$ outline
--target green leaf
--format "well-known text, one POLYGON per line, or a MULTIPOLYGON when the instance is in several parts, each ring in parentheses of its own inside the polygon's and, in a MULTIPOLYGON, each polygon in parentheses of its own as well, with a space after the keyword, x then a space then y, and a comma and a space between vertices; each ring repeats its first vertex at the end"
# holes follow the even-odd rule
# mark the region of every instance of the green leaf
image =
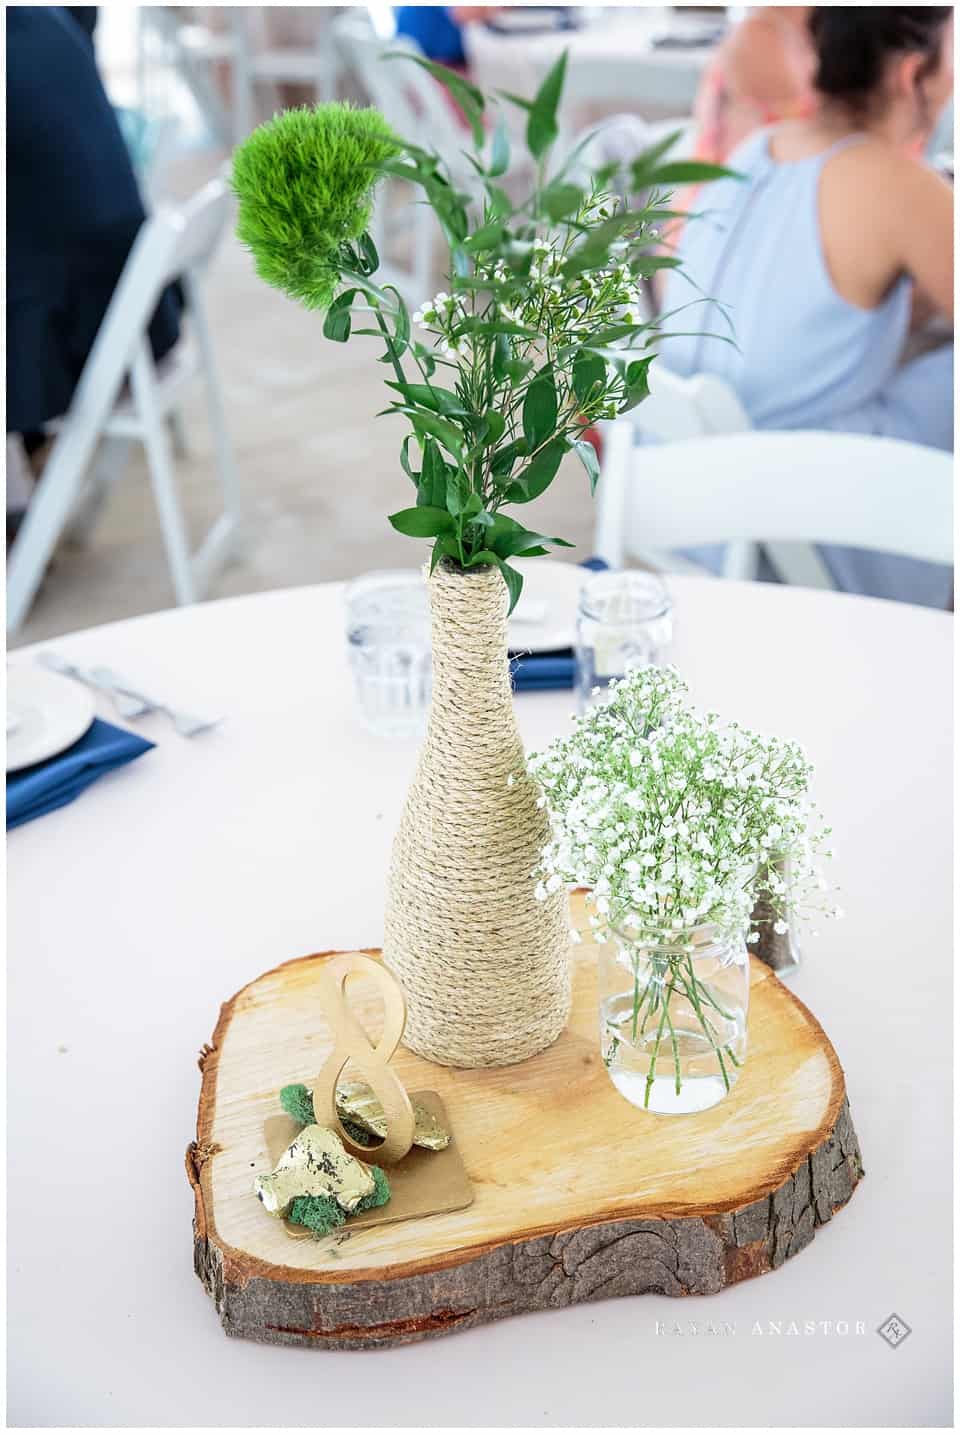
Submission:
POLYGON ((602 392, 606 376, 606 366, 602 358, 586 349, 581 349, 575 357, 572 369, 572 386, 576 397, 580 404, 585 407, 602 392))
POLYGON ((519 457, 525 456, 527 452, 525 440, 517 439, 495 453, 491 460, 491 472, 494 477, 502 477, 509 473, 513 465, 519 457))
POLYGON ((604 221, 589 231, 587 237, 569 256, 564 265, 564 275, 573 277, 589 269, 600 267, 607 262, 611 245, 631 230, 641 232, 648 221, 646 211, 640 210, 625 210, 604 221))
POLYGON ((482 253, 496 248, 501 242, 504 236, 504 228, 498 223, 492 222, 482 226, 472 235, 464 240, 462 248, 470 254, 482 253))
POLYGON ((383 289, 396 295, 397 307, 394 317, 394 345, 398 357, 404 353, 409 346, 411 330, 409 313, 402 296, 393 284, 385 283, 383 289))
POLYGON ((419 486, 420 475, 412 470, 410 463, 408 449, 413 436, 409 434, 405 436, 401 445, 400 456, 401 465, 404 471, 414 484, 419 486))
POLYGON ((630 268, 641 277, 648 277, 653 273, 659 270, 677 268, 682 264, 682 260, 674 256, 656 255, 643 255, 631 261, 630 268))
POLYGON ((461 76, 441 65, 409 52, 387 52, 380 57, 385 60, 396 59, 412 60, 429 73, 442 84, 461 109, 471 129, 475 147, 479 150, 483 147, 485 135, 483 124, 484 98, 480 91, 461 76))
POLYGON ((493 178, 503 175, 509 167, 510 153, 509 136, 504 117, 501 115, 494 132, 491 151, 491 156, 488 174, 493 178))
POLYGON ((363 263, 363 269, 366 277, 375 272, 379 266, 380 260, 376 246, 370 234, 366 230, 359 236, 358 245, 363 263))
POLYGON ((460 398, 452 392, 444 388, 426 384, 387 381, 387 386, 400 393, 409 404, 418 406, 443 415, 462 415, 467 411, 463 408, 460 398))
POLYGON ((454 528, 453 517, 444 509, 422 506, 405 509, 389 516, 389 522, 399 532, 409 536, 420 537, 431 537, 452 532, 454 528))
POLYGON ((438 564, 444 557, 451 557, 459 560, 459 547, 455 538, 448 535, 438 537, 431 552, 430 569, 429 569, 431 575, 438 564))
POLYGON ((533 107, 533 102, 523 97, 501 90, 496 90, 497 95, 529 113, 533 107))
POLYGON ((497 556, 496 561, 508 590, 509 596, 508 616, 512 613, 519 599, 523 585, 523 575, 497 556))
POLYGON ((404 407, 400 411, 407 413, 419 438, 425 434, 434 435, 459 463, 462 455, 462 440, 460 434, 456 428, 438 415, 419 409, 404 407))
POLYGON ((635 188, 647 188, 663 184, 707 182, 723 178, 743 178, 743 174, 720 165, 686 160, 668 162, 651 170, 641 169, 642 158, 633 165, 635 188), (635 176, 639 172, 643 181, 638 183, 635 176))
POLYGON ((590 442, 584 439, 578 439, 573 442, 573 447, 581 461, 589 479, 591 495, 595 493, 597 483, 600 476, 600 468, 596 450, 590 442))
POLYGON ((646 176, 653 172, 660 160, 680 142, 684 135, 683 129, 677 129, 635 158, 630 165, 633 177, 634 188, 639 190, 646 187, 646 176))
POLYGON ((505 421, 501 413, 489 409, 484 416, 484 428, 482 432, 484 447, 495 445, 501 438, 505 430, 505 421))
POLYGON ((583 198, 583 193, 576 185, 554 182, 543 191, 540 197, 541 210, 555 223, 580 208, 583 198))
POLYGON ((489 543, 490 548, 502 558, 526 555, 539 555, 546 550, 546 544, 564 547, 575 546, 563 539, 549 537, 526 529, 522 527, 518 527, 498 534, 489 543))
POLYGON ((446 504, 447 498, 447 466, 434 439, 426 438, 422 445, 423 451, 422 470, 418 487, 417 506, 442 509, 446 504))
POLYGON ((507 373, 507 366, 511 357, 511 349, 508 336, 501 333, 496 336, 492 363, 493 376, 498 385, 503 383, 507 373))
POLYGON ((352 288, 344 291, 335 298, 324 318, 323 329, 324 336, 336 342, 346 342, 350 337, 352 318, 350 310, 354 297, 359 290, 352 288))
POLYGON ((466 492, 466 478, 456 470, 449 470, 446 477, 445 499, 447 511, 455 518, 460 516, 468 496, 466 492))
POLYGON ((495 565, 499 562, 496 554, 486 549, 481 549, 468 557, 465 562, 466 567, 478 565, 495 565))
POLYGON ((626 366, 624 373, 624 380, 626 391, 624 400, 621 404, 618 411, 624 413, 637 406, 649 393, 648 371, 655 355, 651 354, 645 358, 633 361, 626 366))
POLYGON ((513 203, 508 194, 501 187, 486 182, 485 186, 489 200, 489 218, 502 220, 513 213, 513 203))
POLYGON ((566 50, 553 66, 542 83, 530 107, 526 133, 527 145, 533 157, 539 159, 554 142, 559 132, 556 119, 557 110, 563 87, 568 56, 566 50))
POLYGON ((506 497, 513 502, 528 502, 540 496, 549 486, 555 476, 561 460, 568 447, 566 439, 558 437, 544 447, 506 490, 506 497))
POLYGON ((532 452, 540 447, 555 432, 558 410, 557 396, 554 379, 551 370, 543 370, 529 385, 524 398, 522 418, 524 435, 528 451, 532 452))

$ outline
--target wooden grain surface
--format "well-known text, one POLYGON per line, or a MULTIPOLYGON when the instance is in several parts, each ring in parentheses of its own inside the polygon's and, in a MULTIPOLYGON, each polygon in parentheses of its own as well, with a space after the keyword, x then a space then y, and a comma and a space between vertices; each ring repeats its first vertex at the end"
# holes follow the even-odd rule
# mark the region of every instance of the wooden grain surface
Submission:
MULTIPOLYGON (((803 1246, 853 1191, 862 1170, 838 1059, 817 1021, 768 968, 752 960, 748 1059, 733 1093, 713 1109, 695 1116, 652 1115, 631 1107, 612 1087, 599 1055, 595 947, 587 936, 574 950, 574 1007, 569 1026, 552 1048, 518 1066, 461 1072, 429 1064, 401 1047, 394 1061, 407 1089, 430 1087, 443 1096, 476 1198, 467 1210, 368 1230, 340 1231, 320 1240, 293 1239, 252 1195, 252 1177, 271 1166, 263 1129, 283 1084, 314 1079, 331 1044, 315 997, 316 975, 328 953, 288 962, 251 983, 224 1006, 211 1045, 201 1054, 202 1084, 196 1141, 187 1152, 187 1168, 196 1196, 195 1263, 228 1332, 279 1342, 348 1347, 405 1342, 521 1311, 621 1293, 706 1293, 776 1266, 803 1246)), ((376 1035, 379 997, 356 978, 349 992, 364 1025, 376 1035)), ((573 896, 572 922, 585 929, 582 897, 573 896)))

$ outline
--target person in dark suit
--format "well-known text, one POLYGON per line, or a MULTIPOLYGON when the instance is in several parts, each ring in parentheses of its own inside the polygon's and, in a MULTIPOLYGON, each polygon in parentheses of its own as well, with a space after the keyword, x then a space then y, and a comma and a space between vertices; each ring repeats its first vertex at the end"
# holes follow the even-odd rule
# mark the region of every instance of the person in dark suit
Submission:
MULTIPOLYGON (((93 46, 96 7, 23 7, 6 8, 7 86, 7 432, 23 435, 28 454, 42 444, 44 426, 66 411, 131 248, 146 215, 126 145, 97 70, 93 46)), ((180 300, 175 286, 162 295, 149 330, 154 354, 161 358, 179 338, 180 300)))

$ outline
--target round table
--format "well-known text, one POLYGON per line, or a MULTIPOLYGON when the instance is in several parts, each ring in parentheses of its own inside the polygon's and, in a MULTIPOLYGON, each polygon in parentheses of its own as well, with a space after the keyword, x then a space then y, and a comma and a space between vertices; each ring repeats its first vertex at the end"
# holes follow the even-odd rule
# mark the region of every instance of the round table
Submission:
MULTIPOLYGON (((867 1174, 848 1206, 781 1270, 704 1299, 645 1297, 581 1305, 377 1354, 309 1352, 228 1340, 191 1266, 192 1196, 182 1169, 200 1088, 196 1053, 211 1034, 221 1002, 262 971, 307 951, 379 943, 386 862, 417 745, 370 737, 358 726, 343 634, 341 585, 281 591, 149 616, 67 636, 55 648, 76 662, 110 665, 174 701, 227 714, 221 729, 187 742, 158 716, 136 724, 159 745, 64 808, 12 832, 9 842, 9 1420, 12 1425, 190 1426, 923 1425, 950 1424, 951 618, 931 611, 828 593, 677 577, 674 658, 697 699, 730 717, 802 740, 817 766, 817 795, 832 824, 846 921, 824 924, 792 984, 826 1027, 844 1067, 867 1174), (894 1349, 876 1331, 892 1313, 913 1331, 894 1349)), ((520 728, 532 748, 564 728, 573 698, 565 692, 518 696, 520 728)), ((570 568, 571 601, 582 574, 570 568)))

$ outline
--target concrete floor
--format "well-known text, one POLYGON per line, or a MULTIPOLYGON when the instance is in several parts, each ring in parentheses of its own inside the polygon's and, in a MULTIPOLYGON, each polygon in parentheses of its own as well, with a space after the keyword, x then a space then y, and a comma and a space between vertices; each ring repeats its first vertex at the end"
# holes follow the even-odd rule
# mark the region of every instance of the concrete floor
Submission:
MULTIPOLYGON (((397 535, 387 523, 387 514, 410 504, 412 491, 398 461, 399 442, 406 430, 402 419, 374 416, 388 401, 376 341, 358 337, 341 346, 322 337, 322 317, 306 312, 255 277, 251 259, 230 235, 209 273, 207 295, 227 410, 242 486, 245 520, 239 555, 214 581, 209 599, 344 578, 383 566, 416 566, 428 553, 428 544, 397 535)), ((12 645, 47 639, 69 631, 172 606, 173 598, 145 463, 137 450, 122 480, 114 485, 90 539, 82 546, 62 541, 25 624, 12 645)), ((570 562, 590 554, 594 521, 587 481, 579 462, 569 455, 550 491, 538 502, 534 527, 575 541, 577 547, 562 554, 570 562)), ((217 511, 217 489, 201 392, 185 405, 189 454, 178 466, 180 490, 190 532, 198 539, 217 511)), ((223 157, 213 153, 195 157, 173 182, 174 188, 187 193, 215 172, 223 157)))

